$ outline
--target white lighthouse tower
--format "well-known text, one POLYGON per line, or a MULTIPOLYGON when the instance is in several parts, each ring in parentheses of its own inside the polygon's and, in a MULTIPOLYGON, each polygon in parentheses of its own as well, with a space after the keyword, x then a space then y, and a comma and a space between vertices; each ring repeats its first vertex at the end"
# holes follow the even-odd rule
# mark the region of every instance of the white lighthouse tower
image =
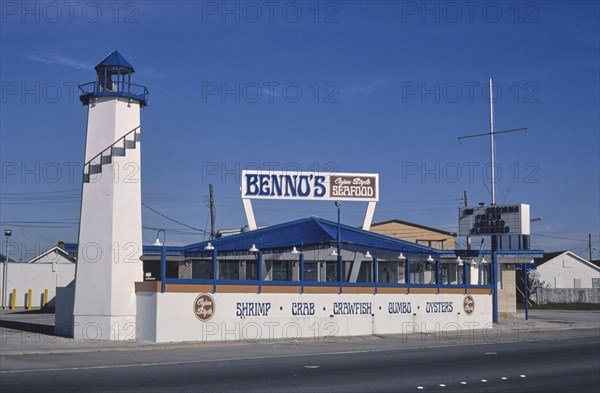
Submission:
POLYGON ((142 280, 142 264, 140 260, 142 253, 140 129, 140 109, 147 105, 148 89, 130 82, 134 69, 119 52, 114 51, 95 67, 97 75, 96 81, 80 86, 82 103, 88 107, 88 115, 79 235, 78 256, 75 281, 73 337, 78 339, 123 340, 136 338, 136 301, 134 283, 142 280))

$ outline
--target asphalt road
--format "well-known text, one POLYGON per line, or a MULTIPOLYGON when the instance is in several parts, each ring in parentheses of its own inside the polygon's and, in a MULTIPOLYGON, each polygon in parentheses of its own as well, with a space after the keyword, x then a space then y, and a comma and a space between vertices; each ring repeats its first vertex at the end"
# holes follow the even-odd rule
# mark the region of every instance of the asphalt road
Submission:
POLYGON ((254 392, 288 392, 309 391, 313 392, 420 391, 492 392, 600 392, 600 337, 596 328, 569 334, 559 331, 542 335, 535 339, 523 342, 441 344, 417 348, 403 348, 399 339, 387 339, 358 346, 340 342, 333 346, 300 344, 292 345, 276 344, 228 345, 187 348, 169 348, 140 351, 115 351, 2 356, 0 366, 0 387, 2 392, 68 392, 72 391, 133 392, 235 391, 254 392))

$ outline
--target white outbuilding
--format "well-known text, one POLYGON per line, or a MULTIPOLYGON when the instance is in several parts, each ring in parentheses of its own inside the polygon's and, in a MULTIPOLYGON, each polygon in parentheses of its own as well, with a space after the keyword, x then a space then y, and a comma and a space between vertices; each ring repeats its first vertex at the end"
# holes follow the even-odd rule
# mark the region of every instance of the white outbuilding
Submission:
POLYGON ((544 254, 544 257, 535 260, 540 279, 552 288, 600 288, 600 267, 570 251, 561 251, 557 252, 544 254))

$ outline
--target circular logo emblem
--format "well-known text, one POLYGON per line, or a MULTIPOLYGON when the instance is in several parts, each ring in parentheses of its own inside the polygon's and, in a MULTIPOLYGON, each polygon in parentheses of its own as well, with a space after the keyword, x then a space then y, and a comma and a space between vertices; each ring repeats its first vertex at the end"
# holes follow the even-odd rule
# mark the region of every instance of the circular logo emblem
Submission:
POLYGON ((199 320, 204 322, 210 320, 214 314, 215 310, 215 306, 214 299, 208 294, 201 294, 196 297, 194 304, 194 314, 199 320))
POLYGON ((466 295, 463 302, 463 307, 466 314, 467 315, 471 315, 473 312, 475 308, 475 303, 473 297, 469 295, 466 295))

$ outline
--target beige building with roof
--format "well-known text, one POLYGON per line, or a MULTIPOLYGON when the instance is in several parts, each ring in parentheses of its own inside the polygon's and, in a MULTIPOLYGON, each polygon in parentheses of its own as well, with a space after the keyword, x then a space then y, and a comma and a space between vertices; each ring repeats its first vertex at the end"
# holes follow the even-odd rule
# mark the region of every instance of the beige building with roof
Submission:
POLYGON ((370 231, 384 235, 439 249, 450 250, 455 248, 455 241, 456 233, 453 233, 422 225, 396 219, 394 219, 372 224, 370 231))

